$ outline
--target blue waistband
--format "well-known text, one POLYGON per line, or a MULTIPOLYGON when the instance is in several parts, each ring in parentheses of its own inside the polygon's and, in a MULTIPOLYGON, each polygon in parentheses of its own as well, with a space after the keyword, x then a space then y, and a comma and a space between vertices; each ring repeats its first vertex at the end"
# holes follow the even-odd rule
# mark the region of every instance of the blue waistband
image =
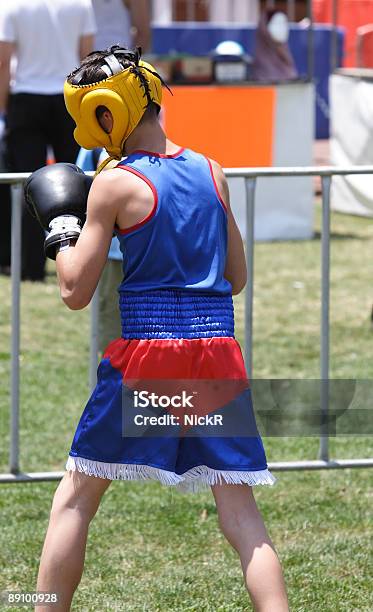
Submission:
POLYGON ((151 339, 184 338, 188 339, 223 336, 228 337, 234 337, 234 313, 232 295, 213 295, 177 290, 152 290, 145 292, 120 292, 119 304, 122 328, 122 337, 128 339, 151 339))

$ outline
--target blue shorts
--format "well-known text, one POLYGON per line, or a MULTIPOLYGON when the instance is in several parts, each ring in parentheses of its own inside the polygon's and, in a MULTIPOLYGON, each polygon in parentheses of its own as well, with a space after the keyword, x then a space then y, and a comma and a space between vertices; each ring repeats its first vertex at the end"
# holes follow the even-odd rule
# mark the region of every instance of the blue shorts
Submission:
MULTIPOLYGON (((66 470, 77 470, 86 474, 108 479, 133 480, 155 479, 166 485, 172 485, 181 491, 196 491, 218 483, 257 485, 262 484, 272 485, 277 481, 268 469, 264 447, 256 426, 246 372, 240 347, 235 338, 222 336, 199 338, 118 338, 109 344, 99 365, 97 384, 81 416, 73 439, 66 466, 66 470), (157 422, 157 429, 132 427, 135 390, 146 388, 148 394, 153 389, 168 389, 166 394, 157 394, 157 398, 170 396, 170 389, 180 389, 184 384, 200 398, 196 411, 198 422, 195 426, 171 425, 162 428, 157 422), (202 426, 215 415, 228 417, 230 431, 226 434, 220 428, 217 436, 213 425, 202 426)), ((181 416, 180 406, 169 406, 161 410, 161 414, 181 416)), ((154 417, 155 412, 150 405, 147 414, 154 417)), ((145 408, 139 418, 143 426, 145 408)), ((190 400, 186 397, 187 411, 190 400)))

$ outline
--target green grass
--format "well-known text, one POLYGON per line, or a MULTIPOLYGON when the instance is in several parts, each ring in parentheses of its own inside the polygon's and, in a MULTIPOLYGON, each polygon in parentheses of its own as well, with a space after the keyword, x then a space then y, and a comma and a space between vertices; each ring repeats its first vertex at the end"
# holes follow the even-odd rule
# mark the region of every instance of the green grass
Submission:
MULTIPOLYGON (((106 493, 90 530, 84 575, 73 604, 74 611, 229 612, 252 610, 243 586, 238 559, 217 528, 216 510, 210 492, 186 496, 155 483, 114 482, 106 493)), ((292 612, 372 611, 372 530, 368 520, 372 505, 372 472, 368 468, 311 472, 277 472, 276 487, 257 487, 254 494, 283 565, 292 612)), ((28 471, 63 470, 75 428, 88 396, 89 312, 71 312, 60 302, 52 264, 46 284, 22 283, 21 386, 21 468, 28 471)), ((320 267, 320 241, 318 235, 314 240, 255 244, 254 377, 260 379, 316 379, 319 375, 320 267)), ((364 408, 371 408, 373 369, 373 336, 369 316, 373 300, 372 220, 332 215, 331 356, 331 377, 366 380, 361 402, 364 408)), ((0 589, 33 590, 55 482, 0 486, 0 589)), ((9 280, 0 276, 0 470, 8 471, 10 290, 9 280)), ((263 438, 269 462, 317 458, 319 442, 316 437, 287 437, 263 438)), ((373 457, 373 444, 371 436, 330 438, 331 457, 373 457)), ((243 343, 243 296, 235 298, 237 338, 243 343)), ((315 226, 319 232, 319 210, 315 226)))

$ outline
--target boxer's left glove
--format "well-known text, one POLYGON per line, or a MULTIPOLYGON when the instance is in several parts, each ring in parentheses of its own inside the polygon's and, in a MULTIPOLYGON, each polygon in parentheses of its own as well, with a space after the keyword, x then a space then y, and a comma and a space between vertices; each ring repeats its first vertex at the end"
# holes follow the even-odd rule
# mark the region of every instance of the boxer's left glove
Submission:
POLYGON ((77 240, 80 234, 86 218, 87 200, 92 181, 78 166, 70 163, 56 163, 39 169, 32 173, 25 183, 24 192, 26 203, 30 211, 38 220, 43 229, 48 232, 44 244, 45 255, 52 259, 56 259, 56 249, 70 240, 77 240))

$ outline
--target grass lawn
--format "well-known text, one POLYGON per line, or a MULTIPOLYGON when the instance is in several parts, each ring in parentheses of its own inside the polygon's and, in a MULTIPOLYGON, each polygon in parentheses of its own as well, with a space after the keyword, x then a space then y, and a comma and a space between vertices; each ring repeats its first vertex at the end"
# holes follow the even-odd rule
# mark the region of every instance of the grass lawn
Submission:
MULTIPOLYGON (((157 483, 115 482, 109 488, 90 529, 84 576, 73 603, 74 611, 232 612, 252 610, 243 586, 238 559, 217 529, 217 518, 211 492, 184 496, 157 483)), ((255 487, 255 495, 284 567, 292 612, 373 611, 372 576, 373 563, 371 518, 373 473, 369 468, 312 472, 275 472, 278 480, 274 487, 255 487)), ((46 284, 22 283, 21 386, 21 467, 26 471, 63 470, 78 419, 87 400, 89 322, 88 311, 69 312, 60 301, 52 264, 46 284)), ((320 214, 317 208, 315 240, 255 244, 255 282, 253 376, 259 379, 317 379, 319 375, 320 264, 320 214)), ((362 407, 371 410, 373 379, 373 334, 369 317, 373 299, 372 220, 332 214, 331 335, 331 378, 365 380, 362 407)), ((0 589, 33 590, 52 497, 57 483, 0 485, 1 540, 0 545, 0 589)), ((8 471, 10 290, 9 279, 0 276, 0 471, 8 471)), ((268 462, 318 458, 318 437, 263 437, 268 462)), ((347 458, 373 457, 373 438, 369 436, 339 437, 330 439, 330 457, 347 458)), ((241 295, 235 299, 237 337, 243 344, 243 303, 241 295)))

